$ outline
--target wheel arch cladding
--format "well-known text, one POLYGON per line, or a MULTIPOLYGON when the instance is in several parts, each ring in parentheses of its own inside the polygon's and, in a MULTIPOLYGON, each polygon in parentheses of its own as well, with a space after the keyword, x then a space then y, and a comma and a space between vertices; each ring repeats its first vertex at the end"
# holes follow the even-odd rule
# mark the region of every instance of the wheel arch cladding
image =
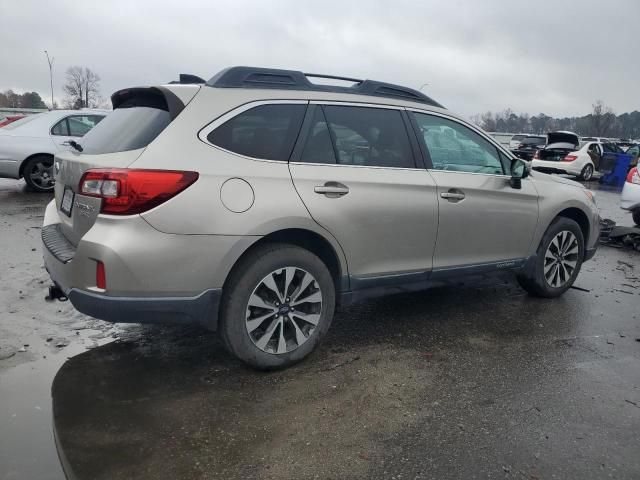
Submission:
POLYGON ((344 290, 342 283, 343 273, 339 258, 332 245, 318 233, 309 230, 292 228, 273 232, 263 237, 248 248, 235 262, 225 281, 225 286, 233 271, 246 255, 266 244, 273 243, 289 244, 303 248, 313 253, 320 258, 327 267, 335 284, 336 292, 344 290))
POLYGON ((575 221, 580 227, 583 236, 585 248, 588 244, 590 228, 590 225, 588 217, 581 209, 575 207, 571 207, 561 211, 556 217, 562 217, 570 219, 575 221))
POLYGON ((25 166, 29 160, 35 157, 41 156, 45 156, 51 158, 52 160, 54 159, 54 155, 49 153, 36 153, 30 155, 23 160, 20 165, 19 170, 19 177, 22 178, 23 176, 25 166))

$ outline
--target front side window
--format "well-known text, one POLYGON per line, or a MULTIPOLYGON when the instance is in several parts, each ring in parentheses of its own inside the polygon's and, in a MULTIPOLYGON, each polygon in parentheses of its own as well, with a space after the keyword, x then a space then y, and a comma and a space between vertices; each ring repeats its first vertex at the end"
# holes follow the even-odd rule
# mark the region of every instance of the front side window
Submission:
POLYGON ((207 135, 207 140, 214 145, 238 154, 250 157, 262 159, 288 161, 299 132, 307 105, 301 104, 271 104, 254 107, 239 114, 218 127, 207 135))
POLYGON ((342 165, 400 168, 416 168, 407 131, 400 111, 389 109, 329 105, 316 108, 309 136, 301 157, 301 161, 317 163, 336 163, 342 165))
POLYGON ((469 128, 457 122, 437 116, 419 113, 413 113, 419 132, 423 138, 435 170, 442 170, 502 175, 505 171, 498 149, 486 139, 469 128))

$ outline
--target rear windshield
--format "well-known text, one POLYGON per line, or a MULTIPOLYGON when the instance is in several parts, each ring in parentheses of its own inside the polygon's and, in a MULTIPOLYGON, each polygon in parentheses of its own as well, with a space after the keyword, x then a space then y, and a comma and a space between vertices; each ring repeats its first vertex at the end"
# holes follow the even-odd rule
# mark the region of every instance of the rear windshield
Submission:
POLYGON ((526 137, 523 135, 515 135, 510 139, 514 141, 519 141, 526 137))
POLYGON ((521 143, 524 145, 536 145, 543 144, 546 142, 546 138, 542 137, 528 137, 523 139, 521 143))
POLYGON ((118 108, 111 113, 82 138, 81 145, 85 154, 102 154, 120 152, 144 148, 156 138, 171 121, 169 112, 155 108, 137 106, 126 108, 118 108))

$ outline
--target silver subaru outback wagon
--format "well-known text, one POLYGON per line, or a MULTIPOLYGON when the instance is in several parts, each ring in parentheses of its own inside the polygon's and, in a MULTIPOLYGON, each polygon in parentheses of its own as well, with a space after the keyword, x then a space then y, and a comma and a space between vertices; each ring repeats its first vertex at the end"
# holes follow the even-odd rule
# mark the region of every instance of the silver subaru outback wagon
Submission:
POLYGON ((233 66, 206 82, 197 78, 162 86, 124 89, 112 95, 113 112, 83 138, 75 150, 55 156, 55 199, 47 206, 42 233, 44 261, 52 280, 51 297, 70 300, 78 311, 111 322, 196 322, 218 332, 229 351, 256 368, 278 368, 299 361, 313 350, 328 331, 336 307, 377 295, 421 290, 462 276, 511 269, 522 287, 534 296, 557 297, 574 283, 583 262, 594 255, 598 239, 598 213, 592 193, 575 182, 535 172, 476 127, 416 90, 370 80, 354 80, 351 87, 320 85, 301 72, 233 66))

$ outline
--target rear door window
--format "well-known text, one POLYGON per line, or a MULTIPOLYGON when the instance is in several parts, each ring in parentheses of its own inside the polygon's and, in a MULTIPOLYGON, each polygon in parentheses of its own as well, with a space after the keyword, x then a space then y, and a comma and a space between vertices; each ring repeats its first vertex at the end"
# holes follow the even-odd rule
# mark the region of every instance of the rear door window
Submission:
POLYGON ((104 118, 103 116, 93 115, 77 115, 66 118, 69 132, 69 136, 79 137, 83 137, 87 133, 104 118))
POLYGON ((378 108, 328 105, 316 108, 309 136, 301 157, 302 161, 316 163, 336 163, 342 165, 385 167, 396 168, 416 168, 407 131, 400 110, 378 108))
POLYGON ((69 136, 69 132, 68 127, 67 120, 68 119, 64 118, 57 123, 52 127, 51 132, 52 135, 61 136, 69 136))
POLYGON ((207 135, 207 140, 213 144, 231 152, 249 157, 261 159, 288 161, 299 133, 307 104, 270 104, 254 107, 239 114, 218 127, 207 135))

